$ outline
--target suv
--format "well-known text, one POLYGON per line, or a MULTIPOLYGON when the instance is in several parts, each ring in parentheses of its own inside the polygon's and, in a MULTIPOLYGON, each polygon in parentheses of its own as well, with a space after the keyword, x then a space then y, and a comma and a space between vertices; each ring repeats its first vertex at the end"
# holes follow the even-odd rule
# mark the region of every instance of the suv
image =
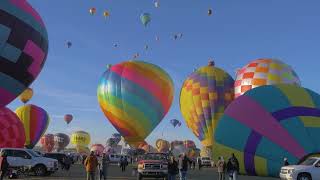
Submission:
POLYGON ((50 158, 58 160, 59 164, 62 165, 63 163, 63 158, 66 158, 64 159, 68 158, 68 156, 62 153, 46 153, 42 156, 49 158, 50 158))
POLYGON ((54 159, 43 157, 39 155, 35 152, 33 150, 20 148, 2 148, 0 151, 1 153, 5 153, 7 155, 7 159, 10 167, 26 167, 28 168, 38 176, 42 176, 53 173, 58 170, 58 161, 54 159))
POLYGON ((312 157, 307 159, 298 165, 285 166, 281 168, 280 175, 280 179, 285 180, 316 180, 320 179, 320 158, 316 157, 312 157))
POLYGON ((212 162, 210 157, 198 157, 197 162, 201 161, 199 162, 201 162, 201 166, 211 167, 212 165, 212 163, 210 162, 212 162))
POLYGON ((138 165, 138 179, 141 180, 145 177, 150 178, 160 178, 167 179, 168 173, 168 155, 164 153, 147 153, 139 160, 138 165))

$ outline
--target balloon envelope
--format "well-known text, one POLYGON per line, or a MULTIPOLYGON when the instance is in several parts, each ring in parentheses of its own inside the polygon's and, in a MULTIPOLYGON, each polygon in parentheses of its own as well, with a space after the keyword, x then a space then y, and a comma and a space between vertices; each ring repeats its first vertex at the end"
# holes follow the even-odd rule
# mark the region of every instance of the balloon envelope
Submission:
POLYGON ((22 123, 19 119, 16 114, 9 109, 5 107, 0 107, 0 135, 0 148, 5 148, 3 147, 10 148, 23 148, 25 143, 25 132, 24 127, 22 123))
POLYGON ((89 11, 90 14, 93 15, 96 13, 96 8, 90 8, 89 11))
POLYGON ((237 75, 236 80, 234 85, 235 89, 235 96, 236 98, 243 94, 247 91, 253 88, 265 85, 289 84, 301 85, 299 78, 293 69, 288 65, 276 59, 261 58, 253 61, 237 71, 237 75))
POLYGON ((180 97, 180 109, 185 120, 187 125, 201 142, 203 146, 211 146, 213 143, 213 136, 214 130, 217 124, 225 109, 232 101, 234 96, 234 92, 233 88, 234 82, 233 78, 227 73, 221 69, 213 66, 215 65, 211 62, 209 62, 209 65, 200 68, 193 72, 185 81, 181 90, 180 97))
POLYGON ((58 152, 62 150, 68 146, 70 142, 70 140, 69 136, 63 133, 56 133, 54 136, 54 142, 55 148, 58 152))
POLYGON ((295 164, 307 155, 313 153, 319 153, 320 145, 320 141, 319 137, 320 131, 319 125, 320 119, 320 95, 310 90, 294 85, 289 85, 283 84, 281 85, 271 85, 258 87, 246 92, 245 94, 239 97, 229 105, 219 123, 215 135, 215 139, 216 143, 213 147, 213 154, 216 161, 219 156, 229 157, 231 153, 234 153, 239 161, 240 167, 240 172, 244 174, 264 176, 279 176, 279 171, 283 165, 283 160, 286 156, 290 164, 295 164))
POLYGON ((74 132, 71 136, 71 142, 73 145, 87 147, 90 143, 91 138, 90 137, 89 133, 88 133, 84 131, 78 131, 74 132))
POLYGON ((128 61, 114 65, 104 73, 100 80, 97 95, 100 106, 105 115, 112 124, 131 146, 137 147, 139 143, 144 141, 144 140, 160 122, 167 113, 172 103, 174 90, 173 83, 169 75, 158 66, 148 63, 140 61, 128 61))
POLYGON ((20 94, 19 98, 23 103, 27 103, 33 96, 33 90, 30 88, 26 88, 28 89, 24 90, 22 94, 20 94))
POLYGON ((43 109, 42 108, 35 105, 29 104, 30 105, 25 105, 18 108, 17 108, 15 112, 23 124, 24 126, 26 137, 25 147, 31 149, 37 144, 41 137, 45 132, 47 130, 50 120, 48 113, 43 109))
POLYGON ((64 117, 64 121, 68 124, 73 120, 73 116, 70 114, 66 114, 64 117))
POLYGON ((95 153, 95 154, 101 156, 103 153, 105 149, 105 147, 101 144, 93 144, 91 147, 90 151, 96 152, 95 153))
POLYGON ((171 144, 167 141, 162 139, 158 139, 156 142, 156 147, 158 152, 164 153, 169 151, 170 145, 171 144))
POLYGON ((140 19, 143 25, 146 26, 150 23, 151 19, 151 15, 148 13, 144 13, 140 15, 140 19))
POLYGON ((45 63, 48 51, 48 37, 45 25, 40 16, 27 1, 0 0, 0 5, 1 9, 0 14, 0 24, 1 30, 0 29, 1 45, 0 52, 1 56, 0 59, 0 107, 6 106, 8 104, 21 94, 37 77, 45 63))
POLYGON ((53 148, 54 150, 54 135, 52 134, 45 134, 45 135, 41 137, 40 142, 41 145, 43 150, 46 152, 50 152, 48 153, 52 152, 53 148))

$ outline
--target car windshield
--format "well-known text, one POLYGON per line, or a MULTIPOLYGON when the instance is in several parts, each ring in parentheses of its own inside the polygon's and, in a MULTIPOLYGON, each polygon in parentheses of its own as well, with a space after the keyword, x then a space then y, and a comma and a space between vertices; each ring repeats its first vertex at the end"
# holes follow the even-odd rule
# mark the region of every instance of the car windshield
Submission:
POLYGON ((146 160, 167 160, 167 159, 166 155, 162 154, 148 154, 144 155, 143 159, 146 160))
POLYGON ((300 164, 301 165, 305 165, 309 166, 314 164, 315 163, 317 159, 311 158, 309 159, 307 159, 300 164))
POLYGON ((33 157, 39 157, 41 156, 37 153, 31 150, 27 150, 29 154, 30 153, 33 157))
POLYGON ((210 158, 208 157, 203 157, 202 160, 210 160, 210 158))

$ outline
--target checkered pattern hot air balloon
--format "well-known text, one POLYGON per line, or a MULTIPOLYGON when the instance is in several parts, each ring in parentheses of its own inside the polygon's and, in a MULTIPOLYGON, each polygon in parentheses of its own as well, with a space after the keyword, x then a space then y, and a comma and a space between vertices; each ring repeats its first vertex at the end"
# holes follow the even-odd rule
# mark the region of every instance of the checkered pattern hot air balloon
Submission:
POLYGON ((235 83, 235 98, 243 94, 250 89, 264 85, 287 84, 291 84, 300 85, 300 81, 298 76, 290 66, 284 63, 279 60, 273 59, 266 59, 258 59, 251 62, 242 68, 237 70, 237 75, 235 83))
POLYGON ((180 106, 181 112, 188 126, 202 143, 206 147, 213 145, 213 136, 214 130, 219 119, 223 115, 224 111, 228 105, 232 102, 234 95, 234 87, 233 89, 234 82, 233 78, 227 73, 221 69, 214 67, 214 63, 210 62, 208 66, 201 67, 191 74, 185 81, 181 90, 180 97, 180 106))
POLYGON ((39 15, 30 5, 26 0, 0 0, 0 106, 4 106, 8 104, 18 96, 34 81, 40 72, 45 62, 48 51, 48 35, 44 23, 39 15))
POLYGON ((310 90, 294 85, 282 84, 280 85, 270 85, 258 87, 251 90, 236 99, 229 105, 219 123, 215 133, 215 144, 213 150, 214 161, 216 161, 220 155, 229 158, 233 152, 239 161, 240 167, 240 172, 244 174, 264 176, 273 176, 278 177, 280 169, 283 165, 283 159, 287 157, 290 164, 295 164, 308 155, 314 153, 319 153, 320 147, 320 95, 310 90))

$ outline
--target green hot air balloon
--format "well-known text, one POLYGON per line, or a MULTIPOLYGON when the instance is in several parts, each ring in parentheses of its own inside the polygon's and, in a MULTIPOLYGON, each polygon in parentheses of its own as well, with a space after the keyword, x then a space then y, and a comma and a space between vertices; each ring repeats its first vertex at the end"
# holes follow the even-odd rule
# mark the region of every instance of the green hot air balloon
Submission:
POLYGON ((151 15, 148 13, 143 13, 142 15, 141 13, 140 19, 143 25, 146 26, 150 23, 151 19, 151 15))

